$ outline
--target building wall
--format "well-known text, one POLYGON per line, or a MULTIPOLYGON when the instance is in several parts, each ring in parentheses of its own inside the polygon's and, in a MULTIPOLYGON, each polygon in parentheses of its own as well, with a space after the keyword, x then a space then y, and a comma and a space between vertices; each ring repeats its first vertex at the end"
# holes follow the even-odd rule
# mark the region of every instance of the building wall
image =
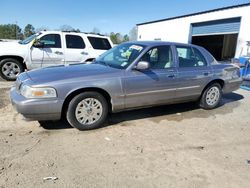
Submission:
POLYGON ((246 41, 250 41, 250 6, 244 6, 246 7, 241 7, 223 10, 208 13, 192 16, 170 20, 152 23, 138 26, 138 40, 151 40, 160 39, 163 41, 177 42, 186 43, 191 43, 191 24, 193 23, 210 21, 235 17, 241 17, 241 24, 238 39, 235 57, 239 57, 239 56, 247 54, 247 50, 246 41))

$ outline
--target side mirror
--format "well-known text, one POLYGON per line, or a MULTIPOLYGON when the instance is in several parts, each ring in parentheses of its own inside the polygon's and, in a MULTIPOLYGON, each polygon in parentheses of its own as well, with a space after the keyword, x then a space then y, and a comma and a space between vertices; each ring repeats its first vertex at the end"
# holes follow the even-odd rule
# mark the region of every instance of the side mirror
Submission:
POLYGON ((149 62, 143 61, 139 61, 141 62, 138 62, 137 66, 134 68, 137 70, 146 70, 150 68, 150 66, 149 62))
POLYGON ((41 41, 36 39, 33 44, 32 46, 38 48, 43 48, 44 46, 44 42, 41 41))

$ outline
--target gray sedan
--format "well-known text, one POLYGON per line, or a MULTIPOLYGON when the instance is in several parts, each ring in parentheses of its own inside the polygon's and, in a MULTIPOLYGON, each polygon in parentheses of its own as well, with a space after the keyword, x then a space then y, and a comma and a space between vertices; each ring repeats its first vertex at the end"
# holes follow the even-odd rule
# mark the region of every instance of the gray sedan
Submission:
POLYGON ((94 63, 90 64, 69 65, 46 68, 26 72, 19 75, 15 86, 11 90, 11 97, 12 103, 21 114, 26 118, 39 121, 58 120, 64 117, 74 127, 80 130, 85 130, 99 127, 103 124, 107 117, 109 112, 117 112, 131 109, 148 107, 156 105, 160 105, 193 101, 198 101, 200 106, 205 109, 212 109, 218 106, 223 93, 231 92, 238 89, 242 81, 239 75, 239 69, 232 65, 218 64, 211 54, 201 47, 193 45, 153 41, 155 42, 132 42, 124 43, 113 48, 96 59, 94 63))

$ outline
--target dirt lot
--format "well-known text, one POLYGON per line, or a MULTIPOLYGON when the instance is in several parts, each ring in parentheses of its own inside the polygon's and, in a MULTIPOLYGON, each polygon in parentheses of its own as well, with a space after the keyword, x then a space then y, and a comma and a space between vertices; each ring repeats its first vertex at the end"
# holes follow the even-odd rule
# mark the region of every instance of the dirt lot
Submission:
POLYGON ((240 90, 224 97, 222 106, 215 110, 207 111, 196 108, 194 104, 174 105, 114 114, 109 121, 109 126, 97 130, 81 132, 68 126, 67 124, 60 122, 49 125, 49 129, 42 128, 37 122, 27 122, 11 108, 8 97, 8 85, 0 84, 1 88, 0 93, 0 146, 1 150, 0 161, 0 187, 113 187, 195 187, 199 188, 210 187, 228 188, 233 187, 250 188, 250 92, 240 90), (58 180, 43 180, 44 177, 56 176, 58 180))

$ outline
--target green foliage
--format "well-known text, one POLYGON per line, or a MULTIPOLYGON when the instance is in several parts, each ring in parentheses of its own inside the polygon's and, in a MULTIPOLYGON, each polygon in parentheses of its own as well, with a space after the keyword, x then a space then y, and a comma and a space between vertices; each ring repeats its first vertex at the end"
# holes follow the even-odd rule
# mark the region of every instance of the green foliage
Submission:
POLYGON ((129 41, 129 36, 127 34, 123 36, 123 42, 125 42, 129 41))
POLYGON ((3 24, 5 25, 0 25, 0 39, 22 39, 23 37, 22 31, 20 27, 16 24, 3 24))
POLYGON ((128 35, 124 35, 124 36, 119 33, 117 33, 111 32, 110 34, 110 38, 113 43, 116 44, 120 44, 120 43, 129 41, 129 36, 128 35))
MULTIPOLYGON (((44 30, 50 30, 46 27, 43 27, 35 29, 31 24, 27 24, 24 29, 24 32, 22 32, 22 29, 16 24, 3 24, 5 25, 0 25, 0 39, 21 39, 26 38, 35 33, 44 30)), ((132 40, 136 40, 137 38, 137 28, 135 27, 130 31, 129 35, 123 35, 119 33, 111 32, 110 35, 111 40, 114 44, 118 44, 132 40)), ((80 29, 76 29, 72 27, 69 25, 63 25, 57 30, 66 31, 70 31, 81 32, 80 29)), ((96 33, 97 34, 101 33, 101 32, 98 28, 94 27, 92 33, 96 33)))
POLYGON ((31 24, 27 24, 24 29, 24 35, 26 38, 34 34, 35 34, 35 29, 31 24))

